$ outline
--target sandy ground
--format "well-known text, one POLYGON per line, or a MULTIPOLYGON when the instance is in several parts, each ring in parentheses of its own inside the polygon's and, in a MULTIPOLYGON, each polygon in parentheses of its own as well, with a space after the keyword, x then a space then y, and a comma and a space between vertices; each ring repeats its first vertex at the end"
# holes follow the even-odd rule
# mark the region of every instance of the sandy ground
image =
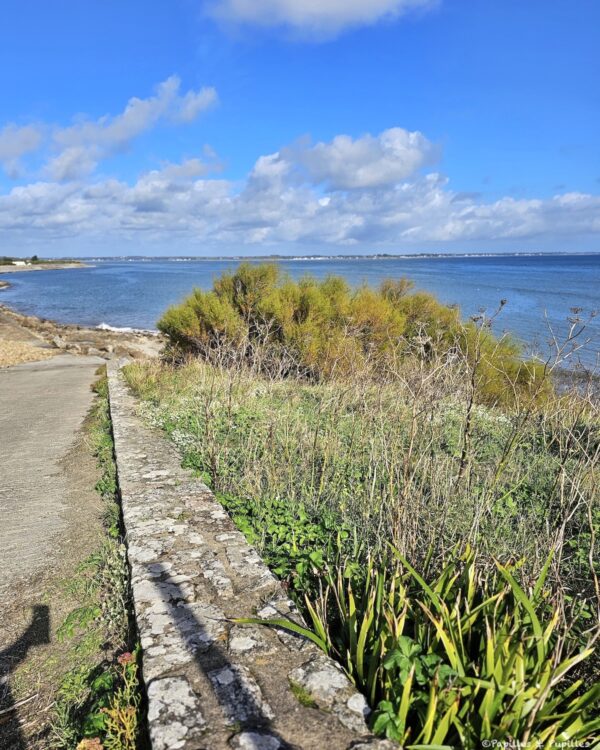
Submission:
POLYGON ((0 368, 7 367, 26 362, 47 359, 59 351, 41 339, 9 317, 3 316, 0 309, 0 368))
POLYGON ((0 340, 0 368, 8 367, 23 363, 45 359, 54 356, 55 352, 49 349, 44 349, 39 346, 34 345, 25 342, 0 340))

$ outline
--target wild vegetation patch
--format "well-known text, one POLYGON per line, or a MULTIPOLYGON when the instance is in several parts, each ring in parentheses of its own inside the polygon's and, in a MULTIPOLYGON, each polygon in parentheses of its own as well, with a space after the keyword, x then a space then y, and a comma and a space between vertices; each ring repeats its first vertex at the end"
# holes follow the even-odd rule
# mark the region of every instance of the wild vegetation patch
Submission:
POLYGON ((242 530, 286 584, 310 623, 307 635, 338 660, 370 701, 374 731, 400 740, 406 747, 481 747, 481 741, 521 742, 523 746, 554 747, 561 742, 589 742, 600 733, 600 660, 599 656, 600 590, 598 460, 600 456, 600 415, 592 386, 556 392, 550 380, 566 349, 558 347, 556 360, 521 369, 516 351, 499 348, 484 320, 464 326, 446 311, 407 323, 410 296, 404 284, 391 308, 383 303, 393 284, 368 297, 381 310, 380 327, 366 326, 367 339, 357 335, 355 311, 337 328, 332 299, 349 305, 358 293, 330 289, 308 279, 307 290, 330 308, 321 319, 308 305, 316 337, 284 314, 280 331, 264 311, 263 296, 274 289, 275 302, 304 299, 302 290, 268 270, 242 269, 167 315, 176 364, 131 365, 125 370, 148 421, 164 429, 181 451, 183 462, 208 483, 242 530), (176 318, 181 313, 195 327, 182 335, 176 318), (209 312, 230 322, 217 335, 209 312), (344 328, 342 350, 326 344, 344 328), (284 330, 298 332, 302 345, 284 330), (488 351, 504 353, 492 362, 488 351))
POLYGON ((595 482, 598 447, 597 413, 589 403, 556 395, 530 417, 480 405, 470 410, 459 380, 406 390, 398 383, 381 388, 367 382, 306 384, 288 379, 271 380, 242 369, 220 369, 203 362, 192 362, 183 367, 130 365, 126 377, 143 400, 142 409, 149 421, 165 429, 182 453, 183 462, 211 486, 239 526, 293 593, 325 649, 339 660, 375 708, 373 728, 408 743, 443 742, 468 747, 478 737, 559 736, 571 726, 546 720, 553 706, 570 715, 593 716, 598 697, 598 652, 594 640, 597 611, 598 558, 594 543, 600 520, 595 482), (516 701, 513 682, 518 672, 523 690, 537 700, 540 674, 552 684, 528 730, 529 709, 516 701), (546 640, 543 656, 538 651, 532 622, 539 623, 546 640), (574 686, 571 710, 557 701, 559 693, 574 686), (555 682, 558 655, 574 659, 555 682), (488 703, 494 705, 487 730, 478 717, 488 703), (461 676, 453 649, 460 648, 461 676), (513 582, 501 575, 496 559, 513 582), (501 715, 514 717, 502 725, 501 715))

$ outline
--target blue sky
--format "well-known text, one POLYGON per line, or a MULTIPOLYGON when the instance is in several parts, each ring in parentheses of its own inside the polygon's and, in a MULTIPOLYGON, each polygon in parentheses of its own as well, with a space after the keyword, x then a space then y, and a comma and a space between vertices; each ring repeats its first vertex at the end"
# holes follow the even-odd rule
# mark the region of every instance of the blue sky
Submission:
POLYGON ((4 0, 0 44, 0 254, 179 254, 561 250, 600 250, 600 4, 592 0, 438 0, 145 0, 86 0, 85 4, 68 0, 4 0))

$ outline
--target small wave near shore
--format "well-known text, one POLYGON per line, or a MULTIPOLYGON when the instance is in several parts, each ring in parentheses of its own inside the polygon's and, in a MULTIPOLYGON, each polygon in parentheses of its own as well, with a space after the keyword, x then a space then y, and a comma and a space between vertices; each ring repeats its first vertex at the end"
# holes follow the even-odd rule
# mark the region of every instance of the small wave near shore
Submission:
POLYGON ((158 330, 129 327, 124 327, 114 326, 104 322, 103 322, 94 327, 98 330, 119 333, 134 333, 154 336, 158 336, 159 334, 158 330))

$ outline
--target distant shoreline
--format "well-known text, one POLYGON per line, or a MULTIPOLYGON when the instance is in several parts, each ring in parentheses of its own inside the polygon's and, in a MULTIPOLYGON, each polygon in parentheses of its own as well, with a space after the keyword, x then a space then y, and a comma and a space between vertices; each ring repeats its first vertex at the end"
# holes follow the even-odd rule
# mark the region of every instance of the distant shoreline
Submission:
POLYGON ((199 262, 232 261, 238 262, 249 261, 273 262, 282 261, 352 261, 405 260, 503 258, 535 258, 600 257, 600 251, 548 252, 522 251, 524 252, 496 252, 446 253, 440 252, 406 253, 336 254, 335 255, 313 254, 284 255, 275 253, 267 255, 158 255, 154 256, 142 255, 94 256, 87 258, 74 257, 68 260, 47 263, 43 262, 25 266, 10 266, 0 265, 0 273, 26 271, 89 267, 90 264, 115 261, 120 262, 199 262))
POLYGON ((61 262, 50 262, 47 263, 43 262, 25 265, 0 265, 0 274, 22 272, 49 270, 58 270, 82 268, 91 267, 87 264, 77 260, 61 262))
POLYGON ((240 262, 247 261, 275 262, 280 261, 329 261, 392 260, 454 259, 485 258, 517 258, 588 257, 600 257, 600 252, 529 252, 507 253, 422 253, 400 254, 377 253, 367 254, 348 254, 326 255, 321 254, 299 255, 284 255, 278 254, 245 256, 241 255, 205 256, 191 255, 161 256, 132 255, 114 256, 96 256, 84 260, 92 262, 126 261, 131 262, 199 262, 232 261, 240 262))

